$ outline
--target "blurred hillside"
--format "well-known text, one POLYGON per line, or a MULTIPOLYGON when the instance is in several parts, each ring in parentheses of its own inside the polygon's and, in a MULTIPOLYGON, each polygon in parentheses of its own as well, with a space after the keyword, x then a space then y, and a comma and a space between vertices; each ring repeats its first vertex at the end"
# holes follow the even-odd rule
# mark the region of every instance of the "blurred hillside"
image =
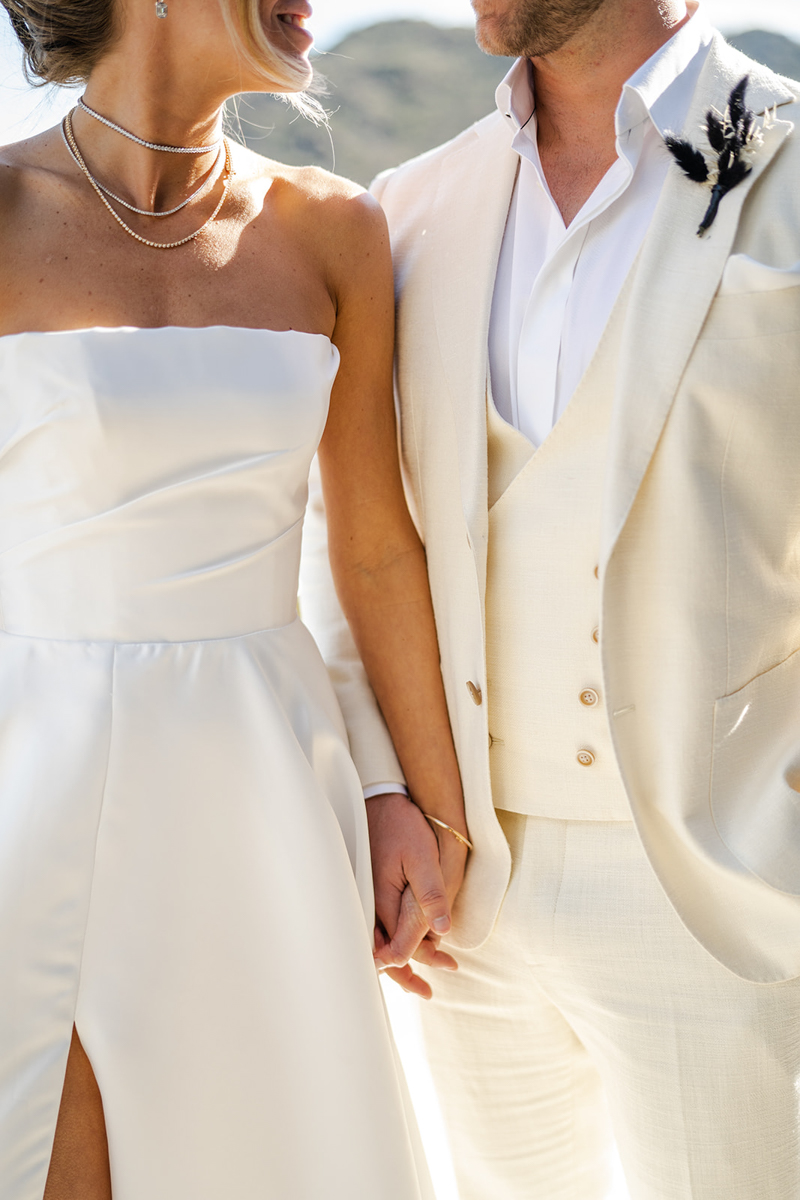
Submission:
POLYGON ((800 80, 800 44, 790 39, 774 33, 756 30, 730 38, 730 42, 752 58, 766 65, 778 73, 794 80, 800 80))
POLYGON ((479 51, 470 28, 443 28, 416 21, 404 20, 377 24, 351 34, 327 54, 317 57, 315 66, 328 83, 328 94, 320 99, 331 114, 330 133, 297 116, 280 101, 266 95, 249 95, 237 101, 242 134, 249 148, 291 165, 316 164, 332 170, 334 146, 336 172, 367 185, 378 171, 397 164, 452 137, 491 110, 495 87, 508 69, 511 60, 492 58, 479 51))
MULTIPOLYGON (((422 22, 408 20, 380 23, 349 35, 333 50, 317 59, 317 67, 328 83, 328 95, 322 101, 331 114, 330 131, 317 128, 271 96, 249 95, 238 100, 238 130, 235 118, 232 126, 254 151, 293 165, 314 164, 333 169, 340 173, 366 185, 380 171, 444 142, 493 109, 495 87, 507 71, 511 60, 488 57, 477 48, 471 29, 445 29, 422 22)), ((800 44, 774 33, 752 31, 730 39, 739 49, 784 75, 800 79, 800 44)))

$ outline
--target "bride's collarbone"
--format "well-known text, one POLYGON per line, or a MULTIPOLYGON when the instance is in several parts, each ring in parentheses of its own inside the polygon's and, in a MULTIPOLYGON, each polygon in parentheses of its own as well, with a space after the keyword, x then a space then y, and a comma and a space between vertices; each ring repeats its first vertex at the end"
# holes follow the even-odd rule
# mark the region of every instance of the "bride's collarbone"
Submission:
POLYGON ((260 294, 244 281, 220 289, 213 274, 197 278, 185 292, 173 282, 171 287, 158 288, 132 278, 129 288, 116 286, 113 279, 106 288, 103 277, 87 277, 80 273, 70 282, 61 272, 49 277, 44 273, 37 278, 31 274, 27 289, 5 289, 0 279, 0 336, 31 331, 49 332, 79 329, 129 327, 153 328, 165 326, 200 327, 223 325, 247 328, 288 329, 332 335, 335 322, 335 312, 328 293, 323 287, 290 293, 269 289, 260 294))
MULTIPOLYGON (((196 239, 175 249, 161 250, 138 243, 117 226, 109 214, 87 203, 95 197, 76 196, 67 189, 52 197, 40 185, 24 203, 21 198, 0 231, 0 334, 95 327, 180 325, 185 326, 226 325, 283 329, 292 328, 331 335, 336 315, 325 273, 316 252, 299 236, 286 235, 259 215, 248 214, 247 197, 232 195, 229 212, 196 239)), ((158 222, 140 218, 136 226, 154 240, 166 241, 183 235, 170 219, 158 222)))
POLYGON ((163 276, 101 261, 81 261, 79 253, 66 247, 57 262, 55 255, 46 255, 33 268, 11 278, 0 268, 0 335, 23 332, 130 326, 137 327, 226 325, 252 328, 295 329, 332 335, 336 310, 322 278, 284 286, 265 269, 260 280, 242 273, 217 269, 163 276))

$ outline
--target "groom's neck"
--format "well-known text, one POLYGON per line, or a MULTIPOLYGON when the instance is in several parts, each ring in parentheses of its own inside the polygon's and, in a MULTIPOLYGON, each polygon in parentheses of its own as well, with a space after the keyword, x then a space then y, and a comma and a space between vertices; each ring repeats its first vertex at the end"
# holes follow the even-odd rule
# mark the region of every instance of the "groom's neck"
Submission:
POLYGON ((688 20, 697 7, 696 2, 683 0, 619 0, 615 3, 604 4, 564 46, 552 54, 532 59, 540 145, 568 147, 586 143, 613 147, 615 139, 614 118, 624 83, 644 63, 688 20))
POLYGON ((539 153, 549 188, 568 225, 616 159, 615 114, 624 84, 690 17, 697 7, 694 0, 663 0, 659 4, 648 0, 623 0, 602 6, 578 33, 555 53, 532 58, 539 153))

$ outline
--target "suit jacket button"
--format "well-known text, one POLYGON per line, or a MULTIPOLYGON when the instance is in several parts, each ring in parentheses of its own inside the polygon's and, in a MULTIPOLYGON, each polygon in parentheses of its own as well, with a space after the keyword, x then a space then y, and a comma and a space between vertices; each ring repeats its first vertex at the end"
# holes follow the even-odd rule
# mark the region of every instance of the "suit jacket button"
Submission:
POLYGON ((589 749, 582 749, 577 754, 577 760, 579 764, 585 767, 588 767, 594 764, 595 760, 595 756, 589 749))
POLYGON ((588 707, 592 707, 598 704, 599 700, 598 692, 590 688, 586 688, 580 694, 580 700, 582 704, 588 707))
POLYGON ((593 641, 597 644, 599 644, 599 632, 600 634, 599 628, 595 627, 592 631, 591 637, 593 641))
POLYGON ((467 688, 474 703, 479 706, 482 704, 482 692, 480 686, 472 681, 467 681, 467 688))

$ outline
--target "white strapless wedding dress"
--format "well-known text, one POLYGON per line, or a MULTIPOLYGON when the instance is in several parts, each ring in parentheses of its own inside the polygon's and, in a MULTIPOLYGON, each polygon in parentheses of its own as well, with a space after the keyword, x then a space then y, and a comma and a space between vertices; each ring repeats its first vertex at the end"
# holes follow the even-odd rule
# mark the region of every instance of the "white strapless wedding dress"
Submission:
POLYGON ((327 338, 301 333, 215 327, 98 330, 0 338, 0 1194, 3 1200, 41 1200, 74 1021, 93 1066, 104 1100, 115 1200, 427 1200, 431 1192, 387 1026, 371 954, 372 894, 364 803, 337 704, 317 648, 296 614, 297 574, 308 470, 323 429, 339 356, 327 338))

